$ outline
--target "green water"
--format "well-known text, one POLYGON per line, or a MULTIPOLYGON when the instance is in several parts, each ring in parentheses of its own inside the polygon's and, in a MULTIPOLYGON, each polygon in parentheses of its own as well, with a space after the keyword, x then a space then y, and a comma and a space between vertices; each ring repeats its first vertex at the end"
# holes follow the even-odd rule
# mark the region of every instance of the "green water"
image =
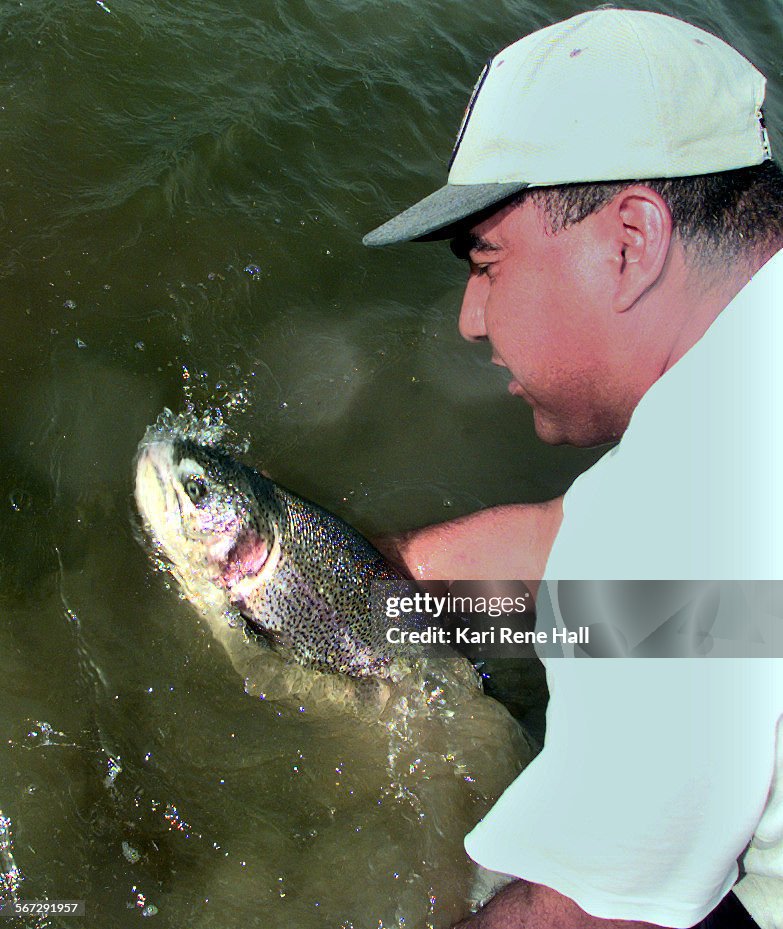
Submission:
MULTIPOLYGON (((464 880, 458 858, 417 862, 412 805, 376 817, 377 745, 340 719, 313 718, 255 701, 190 609, 152 573, 132 526, 131 463, 138 440, 163 407, 221 408, 236 431, 250 440, 249 460, 371 534, 421 525, 501 502, 545 499, 562 491, 598 454, 540 445, 527 408, 506 393, 506 376, 489 366, 487 349, 461 343, 455 329, 463 270, 443 244, 363 250, 360 235, 444 181, 446 160, 471 87, 486 57, 526 32, 584 9, 575 2, 314 0, 194 0, 177 4, 162 0, 7 0, 0 7, 0 389, 0 610, 0 808, 12 821, 15 860, 26 876, 22 896, 87 898, 91 913, 81 925, 110 928, 138 925, 148 900, 158 926, 348 926, 353 912, 366 914, 354 927, 447 925, 460 907, 438 883, 448 871, 464 880), (358 793, 350 815, 396 851, 410 878, 406 895, 373 856, 373 841, 354 846, 324 827, 323 777, 340 764, 358 793), (320 912, 308 885, 348 872, 362 903, 320 912), (312 764, 307 790, 292 772, 300 754, 312 764), (111 759, 119 757, 122 771, 107 782, 111 759), (141 855, 134 863, 123 852, 122 841, 141 855), (211 893, 222 911, 202 902, 211 893)), ((627 4, 682 16, 729 39, 768 75, 772 148, 783 151, 780 0, 683 2, 627 4)), ((481 800, 465 795, 470 817, 481 814, 481 800)), ((449 816, 433 799, 429 822, 449 816)))

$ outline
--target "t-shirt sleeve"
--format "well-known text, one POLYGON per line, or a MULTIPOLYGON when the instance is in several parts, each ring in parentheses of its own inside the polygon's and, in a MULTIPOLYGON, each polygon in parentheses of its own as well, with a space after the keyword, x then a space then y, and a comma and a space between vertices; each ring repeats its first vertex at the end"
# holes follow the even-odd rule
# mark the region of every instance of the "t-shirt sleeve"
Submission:
POLYGON ((640 920, 673 927, 691 927, 715 907, 737 879, 737 860, 750 840, 764 808, 774 768, 775 708, 780 706, 772 661, 717 659, 586 659, 549 659, 550 700, 545 748, 504 794, 492 810, 465 840, 469 855, 485 867, 548 886, 576 901, 587 913, 604 918, 640 920))

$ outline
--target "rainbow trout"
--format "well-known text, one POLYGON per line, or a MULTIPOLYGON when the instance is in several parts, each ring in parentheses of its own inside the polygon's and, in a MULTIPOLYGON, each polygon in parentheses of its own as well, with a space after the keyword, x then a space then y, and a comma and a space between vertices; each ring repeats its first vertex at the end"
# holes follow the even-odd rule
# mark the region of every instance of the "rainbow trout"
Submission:
MULTIPOLYGON (((250 630, 266 638, 274 648, 309 668, 361 678, 376 677, 396 681, 424 658, 423 648, 387 642, 386 631, 391 625, 405 626, 405 621, 386 618, 384 588, 404 582, 401 576, 365 538, 336 516, 288 491, 216 446, 206 445, 189 435, 184 418, 164 414, 163 423, 149 429, 139 447, 136 462, 135 497, 145 530, 188 598, 205 614, 229 616, 240 613, 250 630)), ((477 686, 477 677, 465 659, 448 649, 453 659, 468 667, 468 676, 477 686)), ((408 618, 408 629, 422 625, 422 618, 408 618)))

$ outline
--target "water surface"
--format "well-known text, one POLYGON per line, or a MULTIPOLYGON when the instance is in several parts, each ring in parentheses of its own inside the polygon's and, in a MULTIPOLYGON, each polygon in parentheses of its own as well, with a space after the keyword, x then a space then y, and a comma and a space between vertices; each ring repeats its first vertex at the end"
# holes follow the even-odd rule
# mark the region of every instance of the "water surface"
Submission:
MULTIPOLYGON (((585 8, 573 2, 358 0, 188 0, 21 0, 0 7, 0 403, 4 435, 0 452, 0 662, 4 683, 0 714, 0 807, 12 823, 15 861, 25 875, 22 896, 87 898, 90 926, 239 926, 400 926, 410 906, 406 926, 447 925, 459 908, 448 888, 463 877, 464 860, 415 846, 415 815, 449 818, 418 779, 428 805, 378 804, 383 745, 343 720, 253 699, 193 613, 151 570, 132 528, 131 464, 137 441, 164 406, 220 409, 250 445, 249 460, 371 534, 421 525, 501 502, 546 499, 562 491, 599 452, 545 447, 534 436, 528 409, 506 394, 506 376, 490 366, 486 349, 461 343, 455 329, 464 270, 442 244, 363 250, 360 235, 443 182, 451 144, 472 84, 487 57, 520 35, 585 8), (337 816, 365 830, 351 845, 319 797, 333 796, 336 768, 354 793, 337 816), (327 902, 328 883, 351 873, 356 903, 327 902), (378 835, 396 852, 399 870, 373 860, 378 835), (399 892, 401 869, 412 880, 399 892)), ((781 9, 778 0, 673 2, 627 4, 680 15, 729 39, 768 75, 772 146, 782 151, 781 9)), ((520 714, 526 705, 512 678, 499 689, 520 714)))

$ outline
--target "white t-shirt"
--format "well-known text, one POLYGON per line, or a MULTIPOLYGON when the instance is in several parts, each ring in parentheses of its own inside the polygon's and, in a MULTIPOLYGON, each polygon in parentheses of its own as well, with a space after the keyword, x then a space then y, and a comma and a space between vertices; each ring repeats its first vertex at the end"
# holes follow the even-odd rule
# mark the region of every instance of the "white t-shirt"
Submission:
MULTIPOLYGON (((713 909, 738 879, 738 859, 747 873, 736 893, 763 929, 783 929, 783 592, 783 586, 752 582, 783 580, 783 251, 766 264, 715 321, 700 341, 652 386, 639 403, 621 443, 576 480, 564 499, 564 518, 546 568, 547 593, 539 598, 538 628, 551 628, 567 609, 573 615, 588 588, 556 581, 709 580, 739 582, 726 587, 709 640, 709 657, 578 659, 546 656, 549 699, 545 747, 465 840, 469 855, 485 867, 555 888, 598 917, 647 921, 671 927, 691 927, 713 909)), ((635 617, 629 617, 629 645, 633 645, 635 617)), ((622 597, 613 606, 622 613, 622 597)))

